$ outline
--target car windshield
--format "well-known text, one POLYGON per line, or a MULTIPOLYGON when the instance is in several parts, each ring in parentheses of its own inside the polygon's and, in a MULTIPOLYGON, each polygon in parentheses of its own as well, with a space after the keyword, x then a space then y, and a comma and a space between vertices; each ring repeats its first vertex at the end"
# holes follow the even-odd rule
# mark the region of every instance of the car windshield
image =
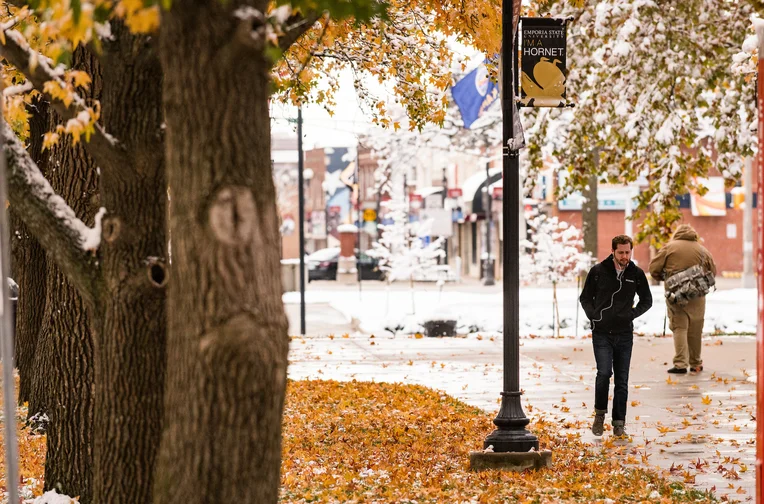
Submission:
POLYGON ((338 257, 340 252, 340 248, 331 248, 321 249, 309 255, 307 258, 310 261, 315 261, 319 262, 324 261, 328 261, 334 259, 338 257))

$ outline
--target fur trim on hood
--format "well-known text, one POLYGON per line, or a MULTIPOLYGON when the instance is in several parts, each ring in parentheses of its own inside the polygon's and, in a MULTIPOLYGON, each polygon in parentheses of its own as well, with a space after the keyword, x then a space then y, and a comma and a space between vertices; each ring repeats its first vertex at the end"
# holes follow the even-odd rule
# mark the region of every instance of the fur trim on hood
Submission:
POLYGON ((699 236, 692 226, 688 224, 682 224, 677 228, 672 237, 673 240, 699 241, 699 236))

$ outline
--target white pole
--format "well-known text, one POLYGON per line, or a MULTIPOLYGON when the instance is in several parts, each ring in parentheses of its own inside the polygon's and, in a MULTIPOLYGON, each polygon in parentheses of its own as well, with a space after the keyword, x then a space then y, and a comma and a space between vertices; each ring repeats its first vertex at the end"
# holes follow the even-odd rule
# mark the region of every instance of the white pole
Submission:
MULTIPOLYGON (((16 436, 16 420, 14 384, 14 379, 13 375, 14 365, 13 319, 10 306, 8 279, 10 272, 9 234, 6 209, 4 204, 7 200, 6 187, 6 160, 4 147, 0 151, 0 202, 3 206, 0 212, 0 332, 3 386, 5 445, 6 486, 9 503, 19 503, 18 484, 18 444, 16 436)), ((4 141, 2 133, 0 133, 0 140, 4 141)))
POLYGON ((742 288, 756 288, 756 283, 753 268, 753 222, 752 218, 753 206, 753 160, 750 156, 745 159, 744 174, 743 172, 745 196, 743 214, 743 265, 742 288))

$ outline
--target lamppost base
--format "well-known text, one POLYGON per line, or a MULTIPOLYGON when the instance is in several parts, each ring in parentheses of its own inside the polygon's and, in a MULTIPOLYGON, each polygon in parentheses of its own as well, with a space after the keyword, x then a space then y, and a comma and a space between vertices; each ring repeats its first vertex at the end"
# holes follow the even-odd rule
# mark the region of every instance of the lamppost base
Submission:
POLYGON ((521 453, 527 453, 534 449, 537 453, 539 449, 539 442, 537 437, 525 429, 521 427, 511 430, 498 428, 486 437, 484 444, 484 449, 491 447, 495 453, 504 453, 508 452, 521 453))
POLYGON ((545 450, 541 452, 510 452, 506 453, 478 452, 470 452, 470 469, 474 471, 491 470, 504 470, 518 472, 529 469, 539 469, 552 466, 552 451, 545 450))

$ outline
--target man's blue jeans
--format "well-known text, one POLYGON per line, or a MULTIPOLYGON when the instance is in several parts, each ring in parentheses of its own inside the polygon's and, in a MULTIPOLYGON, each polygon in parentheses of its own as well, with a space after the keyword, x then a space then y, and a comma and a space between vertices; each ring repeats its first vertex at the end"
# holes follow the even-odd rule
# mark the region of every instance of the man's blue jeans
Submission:
POLYGON ((599 333, 595 332, 592 337, 594 353, 597 366, 597 372, 595 386, 595 410, 603 413, 607 411, 610 378, 615 374, 615 381, 612 415, 613 422, 625 422, 628 396, 628 382, 633 343, 633 333, 629 332, 617 334, 599 333))

